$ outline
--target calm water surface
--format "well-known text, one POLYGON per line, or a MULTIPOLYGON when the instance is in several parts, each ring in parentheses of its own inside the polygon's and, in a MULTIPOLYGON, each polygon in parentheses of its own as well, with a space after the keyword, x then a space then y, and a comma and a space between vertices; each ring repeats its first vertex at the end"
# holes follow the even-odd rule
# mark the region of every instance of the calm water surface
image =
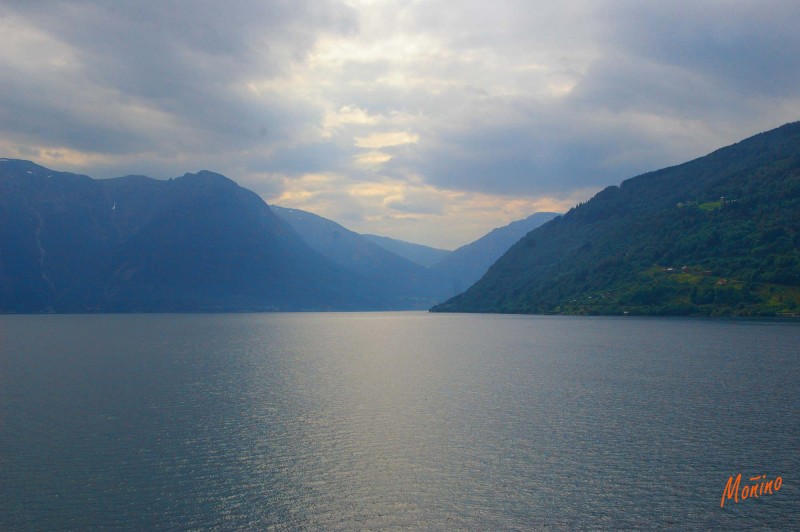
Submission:
POLYGON ((336 314, 0 316, 0 529, 81 529, 102 527, 136 529, 379 529, 694 528, 800 528, 800 327, 797 323, 720 320, 537 317, 408 313, 336 314), (719 506, 726 480, 737 474, 783 478, 783 488, 774 494, 719 506))

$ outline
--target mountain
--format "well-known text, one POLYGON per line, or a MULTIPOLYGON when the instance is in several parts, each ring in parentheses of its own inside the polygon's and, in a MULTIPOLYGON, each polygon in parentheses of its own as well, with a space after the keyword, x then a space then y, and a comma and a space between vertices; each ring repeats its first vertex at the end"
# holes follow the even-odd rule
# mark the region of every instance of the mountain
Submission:
POLYGON ((298 233, 310 247, 345 270, 356 274, 372 287, 372 293, 376 294, 396 308, 411 309, 425 309, 453 294, 449 289, 449 284, 444 277, 420 265, 387 250, 364 236, 351 231, 328 219, 303 210, 285 208, 273 205, 272 210, 298 233))
POLYGON ((635 177, 601 191, 594 198, 526 235, 491 267, 484 277, 464 293, 432 309, 436 311, 585 314, 762 315, 800 314, 800 123, 791 123, 683 164, 635 177))
POLYGON ((0 312, 14 312, 313 310, 384 308, 386 303, 375 297, 361 279, 311 250, 287 224, 280 220, 258 196, 221 175, 204 171, 163 182, 138 175, 98 181, 83 175, 56 172, 27 161, 0 159, 0 312))
POLYGON ((549 212, 540 212, 532 215, 525 219, 516 221, 503 227, 494 229, 482 237, 453 251, 431 268, 449 278, 454 293, 460 293, 480 279, 494 262, 504 254, 509 248, 530 231, 549 221, 559 214, 549 212))
POLYGON ((430 267, 444 259, 451 251, 408 242, 388 237, 370 234, 362 234, 362 236, 389 251, 399 256, 426 267, 430 267))

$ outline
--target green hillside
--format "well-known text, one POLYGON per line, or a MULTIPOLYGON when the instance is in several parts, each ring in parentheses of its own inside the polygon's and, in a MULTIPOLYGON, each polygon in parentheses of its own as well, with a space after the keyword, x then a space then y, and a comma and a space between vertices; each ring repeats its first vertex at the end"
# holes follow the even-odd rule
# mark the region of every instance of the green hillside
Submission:
POLYGON ((529 233, 490 268, 484 277, 464 293, 432 309, 436 311, 471 312, 670 315, 800 315, 800 123, 795 122, 758 135, 685 164, 638 176, 606 189, 564 215, 529 233))

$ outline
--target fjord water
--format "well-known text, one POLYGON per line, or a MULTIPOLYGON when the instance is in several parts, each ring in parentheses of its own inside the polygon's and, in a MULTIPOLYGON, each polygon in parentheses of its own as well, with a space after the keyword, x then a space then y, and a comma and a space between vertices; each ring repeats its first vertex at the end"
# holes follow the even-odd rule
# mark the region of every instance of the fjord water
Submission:
POLYGON ((168 528, 254 529, 268 527, 327 529, 381 529, 399 527, 449 529, 774 527, 795 529, 800 522, 800 325, 770 321, 453 315, 418 313, 318 314, 0 316, 0 525, 1 529, 168 528), (736 475, 782 477, 781 491, 719 507, 726 480, 736 475))

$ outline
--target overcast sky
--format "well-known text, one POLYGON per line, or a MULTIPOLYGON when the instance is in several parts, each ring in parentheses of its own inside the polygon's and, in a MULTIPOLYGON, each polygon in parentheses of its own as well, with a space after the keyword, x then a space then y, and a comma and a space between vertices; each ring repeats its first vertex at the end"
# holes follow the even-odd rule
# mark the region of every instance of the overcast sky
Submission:
POLYGON ((206 168, 227 175, 272 203, 313 211, 351 228, 451 249, 472 240, 491 229, 541 210, 564 211, 608 185, 643 172, 682 162, 800 117, 800 3, 796 0, 704 0, 656 2, 636 0, 447 0, 57 1, 1 0, 0 5, 0 157, 24 158, 58 170, 78 172, 101 178, 137 173, 163 179, 206 168))

